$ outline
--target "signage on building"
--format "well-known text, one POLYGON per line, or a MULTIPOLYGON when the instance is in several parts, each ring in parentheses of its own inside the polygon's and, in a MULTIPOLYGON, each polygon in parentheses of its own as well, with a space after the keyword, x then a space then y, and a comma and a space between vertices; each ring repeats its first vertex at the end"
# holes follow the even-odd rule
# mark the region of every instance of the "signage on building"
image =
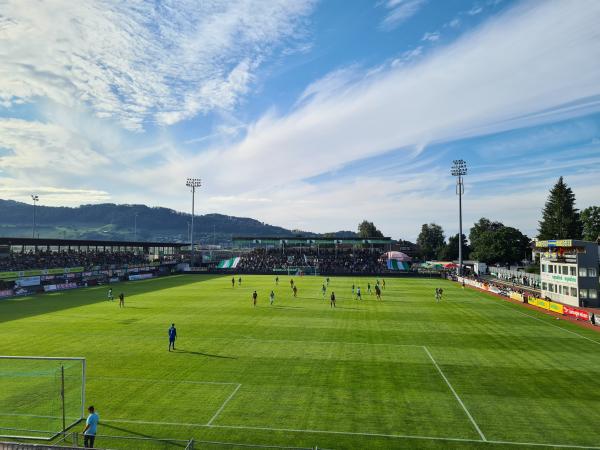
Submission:
POLYGON ((572 247, 573 245, 571 238, 566 240, 554 240, 538 241, 537 240, 535 244, 536 248, 540 248, 563 247, 572 247))

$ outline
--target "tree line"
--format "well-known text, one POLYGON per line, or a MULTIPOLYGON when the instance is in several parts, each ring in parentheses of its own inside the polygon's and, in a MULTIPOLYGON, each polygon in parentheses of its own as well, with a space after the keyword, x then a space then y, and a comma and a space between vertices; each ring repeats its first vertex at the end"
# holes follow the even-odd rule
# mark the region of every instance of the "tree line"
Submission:
MULTIPOLYGON (((550 191, 542 212, 542 217, 539 223, 537 238, 541 240, 556 239, 581 239, 594 242, 600 238, 600 206, 590 206, 581 211, 577 210, 575 195, 572 190, 561 176, 550 191)), ((462 234, 463 253, 467 258, 485 262, 489 264, 518 262, 527 258, 531 242, 530 238, 517 229, 486 218, 481 218, 470 230, 468 238, 462 234)), ((454 260, 458 259, 459 234, 449 237, 447 243, 442 227, 436 223, 422 224, 417 241, 420 257, 424 259, 454 260)))

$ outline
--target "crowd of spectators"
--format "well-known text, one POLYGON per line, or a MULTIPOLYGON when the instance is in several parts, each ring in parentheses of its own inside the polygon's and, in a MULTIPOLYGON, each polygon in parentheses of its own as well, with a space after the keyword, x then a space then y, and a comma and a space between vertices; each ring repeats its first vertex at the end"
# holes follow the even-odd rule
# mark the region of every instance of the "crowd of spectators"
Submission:
POLYGON ((148 261, 146 256, 129 252, 114 252, 92 251, 79 252, 72 250, 66 250, 58 252, 44 251, 16 253, 12 253, 0 258, 0 272, 7 271, 17 271, 37 269, 65 268, 74 267, 83 267, 87 269, 98 266, 102 267, 106 267, 115 265, 120 266, 128 264, 141 264, 148 261))
POLYGON ((332 274, 355 273, 379 273, 386 269, 385 261, 380 260, 381 252, 377 250, 367 249, 330 249, 295 248, 291 249, 256 249, 242 256, 237 268, 244 271, 255 272, 269 272, 275 269, 283 269, 309 267, 316 268, 321 273, 332 274))
POLYGON ((493 276, 500 280, 510 283, 514 286, 518 286, 529 287, 533 289, 540 289, 540 281, 532 276, 528 276, 528 273, 523 272, 516 274, 498 272, 493 274, 493 276))

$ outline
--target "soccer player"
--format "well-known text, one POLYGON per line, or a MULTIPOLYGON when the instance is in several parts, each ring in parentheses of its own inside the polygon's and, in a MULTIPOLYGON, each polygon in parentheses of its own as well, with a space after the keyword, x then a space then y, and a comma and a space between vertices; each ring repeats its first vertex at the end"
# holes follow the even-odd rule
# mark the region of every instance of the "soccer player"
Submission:
POLYGON ((323 299, 325 299, 326 291, 326 286, 324 283, 322 286, 322 295, 323 299))
POLYGON ((379 300, 381 300, 381 290, 379 286, 380 285, 376 285, 375 287, 376 297, 379 300))
POLYGON ((109 302, 110 301, 114 301, 113 290, 112 288, 109 288, 107 296, 109 302))
POLYGON ((242 282, 242 280, 241 275, 238 279, 238 285, 241 286, 242 282))
POLYGON ((83 431, 84 437, 84 448, 94 448, 94 444, 97 431, 97 427, 99 420, 98 414, 95 411, 94 406, 89 406, 88 409, 89 414, 86 420, 86 424, 83 431))
POLYGON ((120 308, 124 308, 125 307, 124 302, 124 294, 121 292, 119 295, 119 306, 120 308))
POLYGON ((435 294, 436 302, 439 302, 440 298, 439 288, 436 288, 435 290, 435 294))
POLYGON ((357 287, 357 291, 356 298, 358 300, 362 300, 361 294, 361 290, 360 287, 357 287))
POLYGON ((293 287, 293 296, 296 297, 297 297, 297 287, 295 284, 293 287))
POLYGON ((290 279, 290 286, 293 290, 294 284, 294 283, 293 279, 294 278, 290 279))
POLYGON ((233 276, 231 280, 232 288, 235 287, 235 279, 233 276))
POLYGON ((331 308, 335 308, 336 306, 336 300, 335 293, 332 291, 330 298, 330 304, 331 308))
POLYGON ((386 284, 385 279, 382 279, 382 286, 384 290, 386 286, 386 284))
POLYGON ((330 278, 328 276, 326 279, 326 284, 328 288, 330 282, 330 278))
POLYGON ((443 300, 443 289, 441 288, 439 288, 439 294, 440 300, 443 300))
POLYGON ((368 284, 368 294, 371 294, 372 296, 372 292, 370 282, 368 284))
POLYGON ((255 290, 252 295, 253 303, 253 307, 256 307, 257 301, 257 294, 256 290, 255 290))
POLYGON ((278 286, 279 281, 279 277, 277 276, 276 275, 275 282, 276 286, 278 286))
POLYGON ((355 290, 355 286, 353 282, 352 287, 352 295, 354 298, 355 290))
POLYGON ((171 351, 171 347, 174 351, 175 349, 175 341, 177 336, 177 332, 174 323, 172 323, 172 324, 168 331, 169 341, 169 352, 171 351))
POLYGON ((275 294, 273 290, 272 290, 270 294, 270 305, 273 305, 274 304, 275 294))

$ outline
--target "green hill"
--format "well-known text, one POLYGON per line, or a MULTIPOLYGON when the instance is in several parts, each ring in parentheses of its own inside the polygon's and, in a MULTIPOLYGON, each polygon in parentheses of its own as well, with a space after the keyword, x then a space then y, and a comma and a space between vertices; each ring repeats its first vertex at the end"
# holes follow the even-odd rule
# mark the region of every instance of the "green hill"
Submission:
MULTIPOLYGON (((191 215, 166 208, 140 205, 95 204, 76 207, 60 207, 36 206, 37 232, 41 238, 99 239, 114 240, 132 240, 134 236, 134 222, 137 213, 137 240, 188 242, 188 224, 191 220, 191 215)), ((205 243, 221 243, 230 241, 233 235, 258 236, 294 236, 294 232, 281 227, 270 225, 254 219, 215 214, 195 216, 194 223, 195 232, 194 241, 205 243)), ((0 199, 0 236, 11 237, 30 237, 32 233, 33 208, 30 204, 0 199)), ((302 233, 306 235, 314 235, 311 233, 302 233)))

